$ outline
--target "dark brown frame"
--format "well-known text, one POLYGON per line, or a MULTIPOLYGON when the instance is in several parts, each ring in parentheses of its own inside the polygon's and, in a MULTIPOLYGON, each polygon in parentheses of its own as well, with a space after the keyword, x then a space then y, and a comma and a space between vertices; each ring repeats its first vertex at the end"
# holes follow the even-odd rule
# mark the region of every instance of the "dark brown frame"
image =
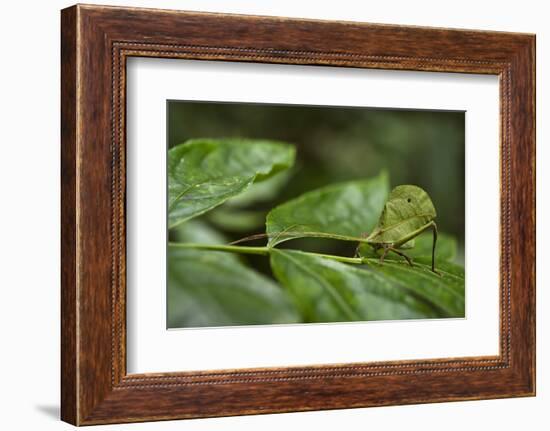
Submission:
POLYGON ((61 419, 78 425, 374 406, 535 395, 535 35, 307 20, 79 5, 62 10, 62 152, 62 344, 61 419), (501 166, 500 355, 493 357, 468 357, 413 361, 343 364, 322 366, 127 375, 125 361, 125 67, 127 57, 136 56, 351 67, 492 74, 500 76, 501 166))

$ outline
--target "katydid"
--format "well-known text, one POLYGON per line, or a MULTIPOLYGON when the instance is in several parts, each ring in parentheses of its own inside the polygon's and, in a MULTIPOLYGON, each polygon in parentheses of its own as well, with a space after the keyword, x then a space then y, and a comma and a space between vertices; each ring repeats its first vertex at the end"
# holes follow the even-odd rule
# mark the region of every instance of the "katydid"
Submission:
MULTIPOLYGON (((402 257, 412 266, 412 261, 402 250, 414 248, 414 238, 430 228, 433 232, 432 255, 431 269, 435 274, 435 251, 437 239, 436 210, 427 192, 418 186, 410 185, 400 185, 393 189, 385 203, 377 224, 372 232, 362 234, 361 238, 331 233, 299 231, 293 232, 292 229, 298 226, 291 226, 276 234, 274 238, 283 237, 297 237, 306 236, 321 237, 351 241, 359 241, 355 254, 357 257, 362 243, 366 243, 373 248, 375 252, 379 253, 381 264, 390 251, 402 257)), ((257 234, 242 238, 230 244, 236 244, 270 236, 266 234, 257 234)))
MULTIPOLYGON (((380 262, 383 262, 385 257, 390 251, 404 258, 412 267, 412 260, 401 250, 414 247, 414 238, 430 228, 433 232, 432 255, 431 270, 436 273, 435 267, 435 251, 437 239, 437 226, 434 220, 436 216, 436 210, 428 194, 418 186, 410 185, 399 185, 392 190, 385 204, 377 224, 371 234, 364 234, 365 242, 380 254, 380 262)), ((360 242, 356 250, 356 256, 359 250, 360 242)))

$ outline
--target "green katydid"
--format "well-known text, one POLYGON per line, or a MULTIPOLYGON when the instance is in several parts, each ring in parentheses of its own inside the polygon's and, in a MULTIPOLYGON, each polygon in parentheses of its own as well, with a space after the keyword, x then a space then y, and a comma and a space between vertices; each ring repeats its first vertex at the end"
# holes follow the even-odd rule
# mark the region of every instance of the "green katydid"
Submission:
MULTIPOLYGON (((433 232, 432 257, 431 269, 435 273, 435 251, 437 239, 437 226, 434 220, 436 216, 436 210, 427 192, 417 186, 411 185, 399 185, 392 190, 385 204, 377 224, 371 234, 364 234, 365 240, 376 252, 380 253, 380 262, 383 262, 387 254, 391 251, 404 258, 412 266, 412 260, 400 250, 414 247, 414 238, 430 228, 433 232)), ((357 256, 361 241, 356 250, 357 256)))
MULTIPOLYGON (((400 185, 393 189, 384 205, 383 209, 377 224, 370 234, 365 233, 359 238, 320 232, 292 232, 292 226, 283 231, 278 233, 276 237, 312 236, 339 239, 348 241, 353 240, 360 241, 355 253, 357 257, 361 243, 368 243, 380 256, 381 263, 388 253, 392 252, 404 258, 412 267, 412 260, 401 250, 414 248, 414 239, 429 228, 433 230, 432 260, 431 269, 435 274, 435 251, 437 239, 436 210, 427 192, 418 186, 410 185, 400 185)), ((256 234, 235 241, 230 244, 237 244, 243 242, 267 237, 267 234, 256 234)))

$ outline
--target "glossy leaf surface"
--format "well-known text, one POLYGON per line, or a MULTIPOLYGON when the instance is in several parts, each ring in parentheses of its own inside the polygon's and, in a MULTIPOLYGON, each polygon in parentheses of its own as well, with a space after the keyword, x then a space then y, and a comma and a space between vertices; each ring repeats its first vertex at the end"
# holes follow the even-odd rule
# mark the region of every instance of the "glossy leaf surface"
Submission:
POLYGON ((376 260, 364 266, 356 266, 330 260, 313 254, 296 251, 272 249, 271 254, 271 263, 273 271, 279 281, 287 288, 298 307, 305 321, 310 322, 377 320, 394 320, 419 318, 464 316, 464 301, 463 290, 464 276, 456 266, 448 264, 442 268, 443 276, 434 275, 426 265, 417 265, 412 268, 394 261, 380 266, 376 260))
POLYGON ((352 241, 374 228, 389 192, 389 182, 386 174, 382 173, 378 176, 370 179, 341 183, 328 186, 306 193, 275 208, 267 215, 266 230, 269 237, 269 245, 273 246, 289 239, 304 237, 324 237, 352 241))
MULTIPOLYGON (((168 246, 168 327, 182 327, 223 326, 263 324, 297 323, 301 321, 300 315, 287 292, 273 280, 249 267, 239 256, 230 253, 184 249, 168 246)), ((178 228, 180 239, 188 241, 201 241, 205 243, 217 243, 221 237, 202 223, 194 222, 185 224, 178 228)))
POLYGON ((168 224, 170 228, 199 215, 246 191, 254 183, 268 178, 276 173, 292 166, 295 155, 295 148, 288 144, 270 141, 237 139, 219 140, 200 139, 186 142, 169 150, 168 155, 168 224))

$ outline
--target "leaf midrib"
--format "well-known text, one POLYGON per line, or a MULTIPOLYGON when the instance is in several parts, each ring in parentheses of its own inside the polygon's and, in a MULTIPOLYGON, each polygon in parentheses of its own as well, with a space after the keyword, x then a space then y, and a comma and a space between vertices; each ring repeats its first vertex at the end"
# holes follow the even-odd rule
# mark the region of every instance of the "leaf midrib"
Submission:
POLYGON ((278 254, 289 260, 299 268, 317 281, 331 296, 335 300, 337 304, 350 320, 359 320, 359 317, 351 307, 349 307, 342 295, 327 282, 322 278, 305 266, 299 261, 292 257, 290 253, 286 253, 272 248, 272 253, 278 254))

